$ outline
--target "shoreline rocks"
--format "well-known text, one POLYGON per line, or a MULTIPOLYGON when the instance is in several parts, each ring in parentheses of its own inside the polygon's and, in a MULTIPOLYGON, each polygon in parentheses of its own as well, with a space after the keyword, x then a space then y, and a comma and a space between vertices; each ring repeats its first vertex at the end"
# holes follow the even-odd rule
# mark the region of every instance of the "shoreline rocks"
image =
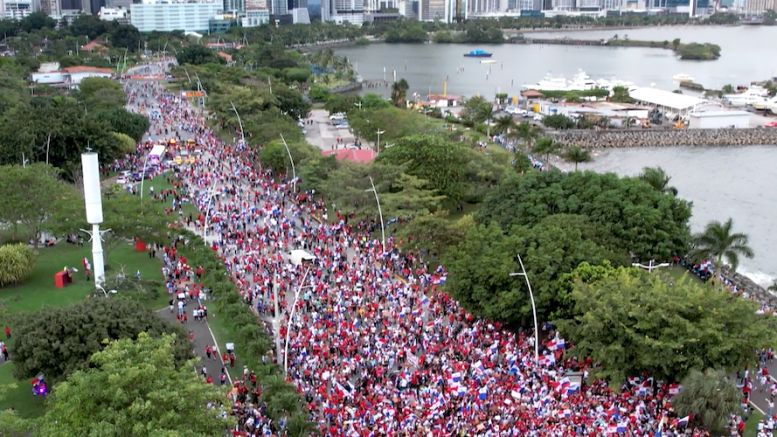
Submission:
POLYGON ((565 146, 577 145, 588 149, 601 148, 646 147, 701 146, 735 146, 758 145, 777 145, 777 129, 763 128, 737 129, 634 129, 597 131, 593 130, 580 130, 558 131, 550 134, 554 139, 565 146))

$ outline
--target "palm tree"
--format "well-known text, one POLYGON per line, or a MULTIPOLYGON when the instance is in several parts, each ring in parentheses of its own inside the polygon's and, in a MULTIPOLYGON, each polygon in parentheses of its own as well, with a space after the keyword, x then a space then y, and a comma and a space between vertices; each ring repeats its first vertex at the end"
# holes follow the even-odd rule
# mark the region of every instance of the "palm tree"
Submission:
POLYGON ((575 145, 568 148, 563 152, 562 157, 566 162, 575 164, 574 172, 578 170, 578 163, 588 163, 593 161, 593 157, 589 151, 579 146, 575 145))
POLYGON ((678 191, 675 187, 669 186, 669 182, 671 179, 661 167, 645 167, 642 172, 638 177, 658 191, 667 194, 677 195, 678 191))
POLYGON ((544 133, 543 129, 539 126, 535 126, 528 122, 524 121, 517 125, 513 132, 509 134, 510 137, 518 139, 525 143, 528 149, 532 149, 535 141, 544 133))
POLYGON ((495 111, 493 105, 489 102, 478 107, 476 112, 475 117, 478 122, 485 122, 487 130, 487 136, 490 140, 491 126, 491 122, 494 117, 495 111))
POLYGON ((391 99, 396 107, 403 108, 405 104, 407 90, 409 89, 409 84, 404 78, 392 84, 391 99))
POLYGON ((693 243, 693 248, 689 256, 696 261, 709 260, 714 259, 716 268, 720 272, 724 258, 734 272, 738 266, 740 256, 752 259, 754 256, 754 252, 749 246, 749 237, 745 233, 732 233, 733 221, 730 217, 724 224, 717 221, 713 221, 707 224, 704 231, 694 236, 693 243))
POLYGON ((599 118, 597 125, 603 129, 607 129, 610 125, 611 124, 611 120, 607 117, 603 116, 599 118))
POLYGON ((731 414, 742 415, 741 400, 741 393, 734 383, 729 379, 727 371, 709 369, 704 372, 693 370, 682 380, 682 389, 672 402, 675 410, 680 417, 694 415, 694 422, 703 428, 720 435, 724 433, 731 414))
POLYGON ((495 119, 495 132, 499 133, 508 134, 517 126, 512 116, 508 114, 495 119))
POLYGON ((550 168, 549 158, 551 154, 557 153, 560 149, 560 144, 556 142, 550 137, 543 137, 538 139, 532 149, 532 153, 542 156, 545 156, 545 163, 548 169, 550 168))

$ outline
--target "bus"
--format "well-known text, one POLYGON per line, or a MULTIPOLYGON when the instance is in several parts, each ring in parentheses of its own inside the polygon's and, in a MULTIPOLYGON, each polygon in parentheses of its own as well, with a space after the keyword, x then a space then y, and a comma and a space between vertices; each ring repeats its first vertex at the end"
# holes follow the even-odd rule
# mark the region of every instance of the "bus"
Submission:
POLYGON ((149 153, 148 158, 148 164, 152 166, 160 166, 165 156, 166 148, 164 145, 155 145, 149 153))

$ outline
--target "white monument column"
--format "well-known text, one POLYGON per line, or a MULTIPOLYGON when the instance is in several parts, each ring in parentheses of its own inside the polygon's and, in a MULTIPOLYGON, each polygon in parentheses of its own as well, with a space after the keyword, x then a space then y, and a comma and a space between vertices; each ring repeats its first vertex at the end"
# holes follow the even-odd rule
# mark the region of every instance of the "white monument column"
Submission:
POLYGON ((104 257, 102 245, 102 235, 100 229, 100 225, 103 221, 103 212, 101 198, 101 194, 99 164, 97 153, 88 152, 81 155, 82 163, 85 204, 87 222, 92 226, 92 231, 83 230, 91 235, 95 286, 102 286, 105 279, 105 274, 104 257))

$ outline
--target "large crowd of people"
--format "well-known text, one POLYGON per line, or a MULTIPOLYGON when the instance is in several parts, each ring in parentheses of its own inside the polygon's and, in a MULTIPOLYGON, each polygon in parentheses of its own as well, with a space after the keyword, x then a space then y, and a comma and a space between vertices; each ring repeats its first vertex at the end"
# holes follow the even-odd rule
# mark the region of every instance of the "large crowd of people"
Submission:
MULTIPOLYGON (((220 254, 246 302, 267 319, 273 312, 272 303, 277 292, 282 313, 279 334, 284 341, 288 334, 288 378, 306 398, 311 419, 324 437, 431 436, 594 436, 612 434, 655 437, 659 434, 705 436, 707 432, 687 427, 688 418, 676 417, 671 402, 679 387, 656 382, 646 376, 627 380, 622 387, 611 387, 604 381, 583 384, 593 363, 585 357, 568 357, 563 337, 550 326, 541 328, 539 354, 536 358, 533 332, 515 333, 489 321, 476 319, 439 289, 446 276, 444 267, 427 263, 416 254, 399 253, 391 236, 385 249, 375 236, 373 223, 357 221, 340 212, 326 212, 322 201, 311 192, 301 197, 294 193, 294 182, 261 167, 252 151, 240 144, 226 144, 204 125, 187 102, 150 83, 129 90, 157 100, 161 117, 155 118, 152 130, 193 131, 203 152, 200 162, 177 170, 182 187, 201 213, 191 223, 220 254), (294 265, 287 255, 291 249, 303 249, 315 256, 315 262, 294 265)), ((240 435, 265 435, 276 430, 283 434, 283 423, 269 423, 264 405, 255 405, 262 391, 253 382, 237 382, 237 408, 240 435)), ((283 367, 285 357, 274 356, 283 367)))

